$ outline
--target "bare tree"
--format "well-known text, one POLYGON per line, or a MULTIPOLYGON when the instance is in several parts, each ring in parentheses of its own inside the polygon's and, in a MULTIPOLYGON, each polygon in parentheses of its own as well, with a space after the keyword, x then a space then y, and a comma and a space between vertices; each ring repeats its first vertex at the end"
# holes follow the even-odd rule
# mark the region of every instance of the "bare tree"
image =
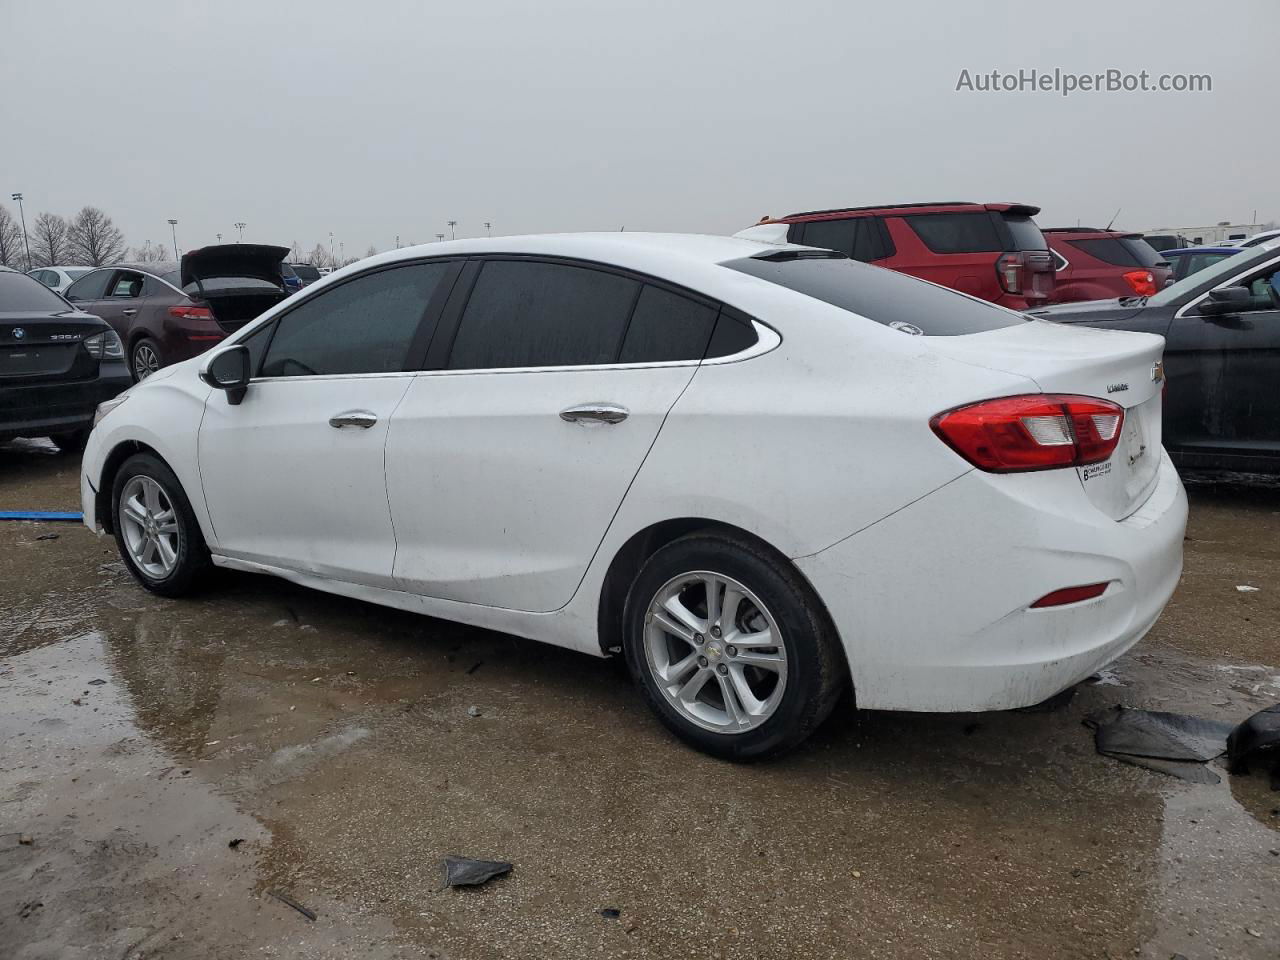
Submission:
POLYGON ((0 264, 14 269, 26 269, 25 253, 22 232, 18 223, 4 206, 0 206, 0 264))
POLYGON ((68 228, 67 238, 72 254, 78 263, 95 266, 117 263, 122 260, 127 249, 122 232, 114 224, 110 217, 100 209, 92 206, 85 206, 73 218, 68 228))
POLYGON ((134 262, 145 263, 163 261, 168 258, 169 252, 163 244, 152 244, 148 242, 145 246, 134 248, 131 257, 134 262))
POLYGON ((67 263, 71 250, 68 240, 68 228, 65 219, 55 214, 43 212, 36 217, 30 235, 32 266, 48 266, 63 265, 67 263))
POLYGON ((331 266, 330 258, 327 250, 323 245, 318 243, 313 249, 307 258, 310 263, 318 268, 322 268, 331 266))
POLYGON ((370 244, 366 251, 365 256, 366 258, 376 256, 378 253, 378 251, 374 245, 370 244))

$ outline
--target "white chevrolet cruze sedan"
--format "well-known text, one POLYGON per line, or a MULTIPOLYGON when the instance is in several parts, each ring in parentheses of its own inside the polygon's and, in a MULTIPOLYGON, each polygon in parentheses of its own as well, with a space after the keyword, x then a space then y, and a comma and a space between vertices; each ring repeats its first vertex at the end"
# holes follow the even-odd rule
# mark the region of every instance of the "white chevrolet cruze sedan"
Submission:
POLYGON ((82 464, 84 522, 114 535, 125 563, 144 587, 170 597, 191 591, 208 564, 275 575, 325 591, 520 635, 597 655, 621 654, 661 722, 697 748, 738 761, 779 754, 804 740, 850 686, 860 707, 924 711, 998 710, 1036 703, 1081 680, 1125 651, 1150 629, 1178 582, 1187 506, 1182 484, 1161 447, 1162 341, 1158 336, 1053 325, 828 251, 724 237, 617 233, 466 240, 393 251, 332 274, 239 330, 211 353, 164 369, 102 407, 82 464))

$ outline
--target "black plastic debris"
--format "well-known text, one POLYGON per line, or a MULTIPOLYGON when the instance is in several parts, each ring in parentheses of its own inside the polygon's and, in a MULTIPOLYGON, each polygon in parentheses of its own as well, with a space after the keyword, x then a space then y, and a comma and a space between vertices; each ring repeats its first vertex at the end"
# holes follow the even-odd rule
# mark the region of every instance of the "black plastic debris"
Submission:
POLYGON ((1254 714, 1233 729, 1227 739, 1229 769, 1232 774, 1248 774, 1253 766, 1259 767, 1270 772, 1272 790, 1280 790, 1280 702, 1254 714))
POLYGON ((602 908, 599 912, 602 917, 608 919, 618 919, 621 915, 621 910, 617 908, 602 908))
POLYGON ((1095 747, 1099 753, 1117 760, 1196 783, 1216 784, 1220 782, 1218 775, 1203 765, 1226 751, 1232 725, 1181 714, 1118 707, 1090 715, 1085 722, 1095 729, 1095 747))
POLYGON ((276 890, 269 890, 268 894, 278 900, 294 909, 310 921, 314 922, 317 918, 317 914, 284 892, 276 890))
POLYGON ((495 877, 503 875, 511 871, 514 864, 502 861, 481 860, 452 856, 445 856, 444 861, 445 886, 472 886, 482 884, 495 877))

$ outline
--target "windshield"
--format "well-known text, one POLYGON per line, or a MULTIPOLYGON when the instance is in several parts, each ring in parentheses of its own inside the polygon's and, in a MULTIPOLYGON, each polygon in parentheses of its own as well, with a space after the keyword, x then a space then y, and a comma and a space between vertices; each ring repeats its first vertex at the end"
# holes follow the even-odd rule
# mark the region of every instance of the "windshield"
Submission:
POLYGON ((1227 257, 1220 262, 1188 276, 1165 288, 1149 298, 1148 304, 1154 306, 1162 306, 1174 303, 1184 295, 1204 287, 1212 287, 1243 269, 1248 269, 1244 264, 1265 262, 1270 254, 1280 248, 1280 239, 1274 239, 1258 246, 1259 253, 1252 256, 1241 254, 1227 257))
POLYGON ((311 281, 319 279, 320 275, 319 271, 314 265, 308 264, 294 264, 293 268, 295 272, 300 278, 311 281))
POLYGON ((64 300, 38 281, 23 274, 4 271, 0 271, 0 313, 15 312, 62 313, 72 309, 64 300))
POLYGON ((1031 319, 977 299, 895 271, 862 263, 843 257, 774 254, 768 257, 756 257, 726 262, 724 266, 779 285, 909 334, 935 336, 964 335, 1018 325, 1031 319))
POLYGON ((280 286, 260 278, 248 277, 214 277, 201 280, 199 285, 195 282, 188 283, 183 288, 184 292, 190 294, 198 294, 201 288, 206 293, 212 293, 234 291, 280 291, 280 286))

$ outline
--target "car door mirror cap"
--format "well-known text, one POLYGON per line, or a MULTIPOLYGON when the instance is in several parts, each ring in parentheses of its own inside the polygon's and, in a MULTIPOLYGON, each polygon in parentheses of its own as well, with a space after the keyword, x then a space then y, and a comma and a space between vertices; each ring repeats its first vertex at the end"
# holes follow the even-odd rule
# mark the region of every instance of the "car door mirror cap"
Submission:
POLYGON ((199 378, 208 385, 224 392, 230 405, 237 405, 241 403, 247 391, 251 375, 250 366, 250 354, 247 346, 240 344, 232 344, 210 352, 201 364, 199 371, 199 378))
POLYGON ((1237 285, 1217 288, 1209 291, 1208 295, 1198 306, 1198 312, 1205 316, 1218 316, 1242 312, 1248 310, 1252 302, 1252 296, 1247 287, 1237 285))

